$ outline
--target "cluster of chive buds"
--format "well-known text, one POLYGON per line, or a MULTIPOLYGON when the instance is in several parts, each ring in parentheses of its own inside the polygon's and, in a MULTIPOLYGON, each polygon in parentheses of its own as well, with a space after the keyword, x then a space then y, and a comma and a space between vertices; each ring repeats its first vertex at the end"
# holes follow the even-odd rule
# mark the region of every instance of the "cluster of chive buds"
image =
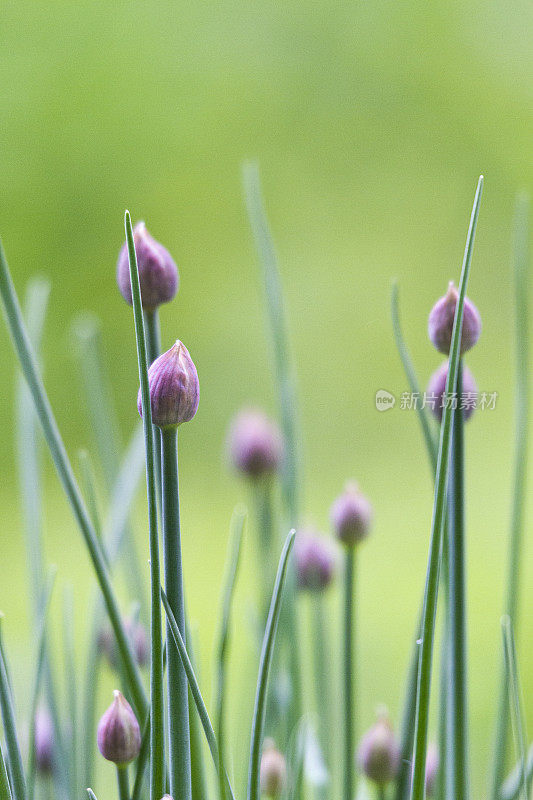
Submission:
MULTIPOLYGON (((453 282, 449 282, 448 292, 436 302, 429 315, 428 324, 428 333, 430 341, 439 352, 449 356, 451 344, 455 313, 458 297, 458 292, 453 282)), ((460 351, 461 355, 471 349, 477 342, 481 333, 481 320, 477 307, 465 296, 463 311, 460 351)), ((428 385, 427 394, 440 400, 430 407, 440 423, 442 418, 445 401, 445 391, 448 372, 448 359, 431 376, 428 385)), ((477 392, 477 387, 471 372, 467 367, 463 365, 462 376, 462 393, 473 398, 477 392)), ((464 404, 463 413, 465 420, 469 419, 474 409, 474 404, 464 404)))

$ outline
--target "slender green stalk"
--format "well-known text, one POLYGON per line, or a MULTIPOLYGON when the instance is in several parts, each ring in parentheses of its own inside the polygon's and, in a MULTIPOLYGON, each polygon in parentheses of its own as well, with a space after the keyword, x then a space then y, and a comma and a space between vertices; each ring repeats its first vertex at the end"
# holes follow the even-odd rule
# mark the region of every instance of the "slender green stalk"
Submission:
MULTIPOLYGON (((147 355, 138 269, 130 215, 126 210, 125 217, 126 238, 128 249, 140 382, 146 457, 147 494, 148 500, 151 589, 151 658, 150 683, 150 800, 160 800, 164 793, 165 758, 162 637, 162 621, 160 597, 160 572, 156 490, 154 470, 154 430, 152 424, 147 355)), ((179 796, 174 796, 174 800, 179 800, 179 796)))
POLYGON ((74 800, 78 792, 78 717, 76 675, 76 671, 73 626, 74 628, 72 586, 65 587, 63 607, 63 650, 65 662, 66 690, 68 715, 70 723, 69 738, 69 759, 70 797, 74 800))
MULTIPOLYGON (((411 794, 412 800, 423 800, 425 789, 425 774, 433 648, 438 593, 442 538, 446 511, 446 494, 448 474, 451 433, 451 409, 449 404, 443 410, 439 444, 429 558, 428 563, 422 621, 415 732, 413 772, 411 794)), ((475 197, 467 239, 455 315, 450 353, 449 366, 445 392, 448 396, 455 391, 458 372, 464 302, 470 269, 476 227, 484 179, 480 177, 475 197)))
POLYGON ((247 796, 247 800, 260 800, 260 769, 261 749, 265 715, 269 673, 274 647, 281 606, 283 589, 287 572, 288 560, 295 540, 295 531, 293 530, 289 533, 283 548, 276 577, 263 643, 260 661, 252 726, 249 768, 247 796))
MULTIPOLYGON (((469 800, 468 750, 468 719, 467 674, 465 545, 464 498, 464 415, 459 406, 453 413, 450 474, 448 492, 449 511, 447 537, 448 551, 449 609, 447 655, 447 669, 448 691, 447 695, 448 717, 448 734, 446 795, 449 800, 469 800)), ((460 359, 456 387, 457 399, 462 397, 462 363, 460 359)))
MULTIPOLYGON (((164 606, 170 626, 173 641, 179 653, 198 712, 214 764, 218 772, 220 761, 219 750, 215 735, 192 665, 188 656, 184 641, 182 637, 165 593, 161 588, 161 594, 164 606)), ((226 789, 229 796, 230 800, 234 800, 234 795, 226 771, 226 789)))
POLYGON ((123 626, 118 605, 106 566, 104 556, 84 503, 62 440, 44 387, 23 320, 18 301, 12 282, 3 248, 0 243, 0 288, 6 321, 8 325, 13 343, 19 359, 21 368, 30 389, 40 423, 62 485, 71 506, 90 555, 117 641, 119 650, 127 674, 133 701, 137 709, 146 709, 146 699, 142 681, 123 626))
POLYGON ((8 764, 13 800, 27 800, 27 791, 15 722, 15 717, 10 684, 8 676, 9 672, 3 646, 0 650, 0 709, 3 723, 8 764))
POLYGON ((509 697, 509 705, 514 737, 519 759, 521 777, 520 781, 523 794, 522 800, 528 800, 527 761, 527 736, 523 710, 522 693, 518 668, 513 627, 511 619, 505 615, 502 619, 502 630, 509 697))
MULTIPOLYGON (((185 615, 180 530, 177 442, 177 426, 170 426, 161 430, 162 456, 162 509, 165 588, 166 595, 182 636, 185 642, 185 615)), ((189 800, 191 793, 190 739, 188 717, 188 691, 186 675, 178 653, 173 647, 167 653, 169 753, 170 793, 173 798, 182 798, 189 800)), ((170 626, 167 622, 167 641, 171 635, 170 626)))
MULTIPOLYGON (((528 434, 529 378, 529 343, 528 306, 530 254, 529 249, 529 199, 523 195, 518 198, 515 216, 513 259, 515 316, 515 444, 513 490, 509 547, 508 571, 506 585, 505 612, 516 629, 518 618, 518 603, 521 581, 521 565, 523 545, 524 512, 526 491, 528 434)), ((495 726, 494 751, 491 764, 490 800, 498 800, 504 775, 508 739, 509 711, 505 681, 505 663, 502 659, 495 726)))
POLYGON ((331 754, 331 736, 332 732, 331 717, 332 704, 330 690, 330 668, 328 656, 330 651, 327 633, 327 627, 324 616, 325 609, 323 592, 319 591, 311 594, 313 621, 313 631, 314 681, 316 692, 316 710, 318 718, 318 740, 324 756, 325 763, 330 770, 333 766, 331 754))
MULTIPOLYGON (((391 292, 391 313, 393 330, 398 351, 409 385, 411 393, 416 397, 420 397, 420 386, 413 363, 402 332, 399 310, 399 291, 398 284, 394 280, 391 292)), ((417 403, 416 408, 433 476, 435 472, 437 460, 438 442, 434 432, 427 406, 422 407, 422 403, 417 403)))
POLYGON ((89 800, 97 800, 97 799, 92 789, 88 788, 86 790, 88 794, 89 800))
POLYGON ((146 717, 142 731, 141 742, 141 747, 136 762, 136 770, 133 787, 131 795, 131 800, 140 800, 144 782, 144 776, 145 770, 150 754, 150 728, 151 730, 150 719, 151 715, 149 711, 146 717))
POLYGON ((219 749, 219 770, 218 768, 220 800, 227 800, 226 785, 224 779, 223 765, 225 757, 225 716, 227 655, 229 643, 231 611, 234 592, 239 565, 244 526, 246 515, 242 510, 236 510, 233 515, 231 525, 232 537, 230 554, 224 586, 222 601, 222 614, 218 644, 217 695, 217 712, 216 716, 217 724, 217 734, 219 749))
POLYGON ((209 794, 206 782, 203 747, 203 740, 199 718, 191 691, 189 686, 188 691, 188 705, 190 738, 191 760, 191 788, 192 800, 208 800, 209 794))
POLYGON ((264 630, 269 609, 274 571, 273 567, 274 561, 273 555, 276 551, 278 544, 277 539, 274 535, 274 526, 272 502, 272 484, 268 476, 265 480, 256 481, 253 485, 253 497, 256 513, 257 524, 258 557, 259 583, 261 587, 260 614, 261 630, 264 630))
POLYGON ((12 800, 11 792, 7 770, 3 753, 1 743, 0 744, 0 800, 12 800))
POLYGON ((353 610, 354 602, 354 586, 355 556, 354 547, 347 547, 345 554, 344 594, 344 611, 343 618, 344 628, 343 643, 344 647, 343 662, 343 685, 344 689, 343 700, 344 733, 343 768, 343 800, 353 800, 354 779, 353 770, 354 755, 353 684, 354 656, 353 652, 354 646, 354 614, 353 610))
POLYGON ((118 795, 119 800, 130 800, 129 795, 129 790, 128 771, 127 766, 123 765, 117 765, 116 771, 117 775, 118 795))
MULTIPOLYGON (((161 340, 159 314, 158 308, 150 311, 144 311, 144 323, 146 334, 146 339, 148 360, 149 366, 161 355, 161 340)), ((154 427, 154 459, 158 500, 160 510, 162 507, 162 477, 161 470, 162 461, 161 440, 158 429, 154 427)))

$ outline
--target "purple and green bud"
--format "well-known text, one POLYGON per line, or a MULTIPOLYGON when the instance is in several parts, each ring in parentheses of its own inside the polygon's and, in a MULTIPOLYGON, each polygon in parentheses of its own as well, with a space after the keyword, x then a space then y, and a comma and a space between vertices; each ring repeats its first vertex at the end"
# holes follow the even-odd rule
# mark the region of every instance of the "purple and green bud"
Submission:
MULTIPOLYGON (((136 659, 138 665, 142 668, 146 667, 149 662, 150 651, 148 637, 145 627, 139 621, 135 622, 130 618, 124 619, 124 628, 136 659)), ((98 637, 98 644, 100 651, 114 670, 118 670, 120 663, 120 657, 116 640, 112 628, 108 622, 101 630, 98 637)))
POLYGON ((281 433, 276 423, 259 410, 243 410, 235 418, 232 423, 229 434, 229 450, 232 463, 236 469, 252 479, 257 479, 273 474, 279 469, 283 456, 283 442, 281 433))
POLYGON ((119 690, 114 690, 114 702, 101 717, 97 731, 97 742, 99 750, 104 758, 120 766, 128 763, 138 756, 141 744, 141 736, 138 722, 130 705, 119 690))
POLYGON ((367 732, 361 740, 358 752, 358 763, 365 776, 379 785, 384 785, 396 777, 400 763, 400 749, 396 739, 386 710, 382 709, 378 713, 378 718, 376 722, 367 732))
POLYGON ((272 739, 266 739, 264 743, 260 767, 260 787, 262 795, 275 800, 281 795, 285 787, 287 775, 287 770, 285 757, 276 747, 272 739))
MULTIPOLYGON (((179 276, 177 267, 169 252, 148 233, 144 222, 140 222, 135 226, 133 234, 138 267, 142 306, 146 311, 154 311, 159 305, 171 301, 175 296, 179 286, 179 276)), ((117 284, 122 295, 128 304, 132 305, 132 298, 128 248, 125 242, 120 252, 117 264, 117 284)))
POLYGON ((54 759, 54 732, 52 719, 47 709, 43 707, 39 707, 35 716, 34 742, 35 752, 35 763, 37 771, 43 774, 49 774, 52 772, 54 759))
POLYGON ((350 481, 346 485, 344 492, 334 501, 330 513, 332 524, 337 537, 342 543, 348 546, 354 546, 364 539, 368 534, 372 518, 372 508, 368 499, 361 493, 356 482, 350 481))
POLYGON ((426 796, 430 796, 433 795, 434 791, 440 763, 438 750, 436 745, 434 743, 430 743, 427 748, 426 757, 425 786, 426 796))
POLYGON ((464 364, 462 367, 462 388, 460 397, 455 397, 452 393, 448 398, 445 392, 448 373, 448 361, 445 361, 431 376, 428 383, 426 394, 426 398, 431 397, 430 409, 440 423, 442 419, 444 408, 447 402, 452 403, 457 403, 457 409, 462 407, 463 413, 463 417, 465 421, 471 417, 475 408, 477 396, 477 386, 470 370, 464 364))
MULTIPOLYGON (((428 334, 431 342, 439 352, 449 355, 451 343, 458 292, 453 282, 449 282, 447 294, 437 301, 430 313, 428 321, 428 334)), ((481 319, 477 307, 465 296, 463 315, 461 343, 460 352, 464 353, 473 347, 479 338, 481 331, 481 319)))
POLYGON ((320 592, 329 586, 334 577, 337 564, 336 553, 331 542, 313 531, 303 530, 297 533, 294 550, 295 565, 298 587, 299 589, 314 592, 320 592))
MULTIPOLYGON (((186 347, 178 340, 171 348, 156 359, 150 367, 148 373, 152 418, 153 424, 161 428, 177 426, 193 419, 197 411, 199 403, 199 383, 197 371, 186 347)), ((142 417, 142 404, 141 391, 139 390, 137 406, 142 417)))

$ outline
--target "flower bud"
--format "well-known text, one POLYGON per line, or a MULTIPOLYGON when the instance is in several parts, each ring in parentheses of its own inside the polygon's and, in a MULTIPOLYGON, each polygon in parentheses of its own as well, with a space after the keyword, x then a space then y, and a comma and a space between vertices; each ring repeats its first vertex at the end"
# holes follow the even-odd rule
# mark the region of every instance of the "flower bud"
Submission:
POLYGON ((54 733, 52 720, 47 708, 41 707, 36 710, 34 736, 35 758, 36 769, 43 774, 49 774, 53 768, 54 746, 54 733))
POLYGON ((283 443, 280 431, 276 423, 270 419, 261 410, 243 410, 236 417, 231 426, 229 436, 229 447, 231 460, 236 469, 253 479, 272 474, 279 468, 283 455, 283 443))
POLYGON ((388 715, 385 709, 378 712, 378 718, 376 722, 363 737, 360 743, 358 754, 358 761, 361 769, 368 778, 378 784, 382 785, 394 779, 398 771, 400 760, 400 749, 396 741, 388 715))
POLYGON ((439 768, 439 755, 437 747, 434 743, 430 743, 427 748, 426 756, 425 785, 426 796, 431 796, 434 791, 436 779, 439 768))
POLYGON ((262 794, 269 798, 278 798, 281 794, 285 786, 286 780, 286 762, 285 758, 281 752, 276 749, 274 742, 270 739, 265 739, 260 767, 260 786, 262 794))
POLYGON ((139 753, 141 742, 141 736, 138 722, 131 707, 119 690, 114 690, 114 702, 101 717, 97 731, 97 741, 99 749, 104 758, 118 765, 124 765, 136 758, 139 753))
MULTIPOLYGON (((178 339, 173 346, 154 361, 148 370, 152 418, 152 423, 161 428, 180 425, 193 419, 197 411, 199 403, 199 384, 197 371, 186 347, 178 339)), ((142 417, 142 399, 140 389, 137 402, 139 413, 142 417)))
MULTIPOLYGON (((426 395, 426 399, 431 396, 431 402, 430 407, 434 415, 440 422, 442 419, 443 411, 447 401, 445 391, 448 372, 448 362, 446 361, 433 373, 429 380, 426 395)), ((465 421, 471 417, 474 411, 478 392, 476 384, 471 372, 464 364, 462 367, 462 383, 461 396, 457 397, 452 394, 449 397, 449 402, 457 402, 457 408, 463 407, 463 416, 465 421)))
MULTIPOLYGON (((453 282, 450 282, 446 295, 439 299, 430 312, 428 323, 428 334, 431 341, 437 350, 447 355, 450 351, 455 313, 458 296, 458 292, 453 282)), ((465 296, 463 311, 461 346, 460 350, 463 354, 475 345, 481 333, 481 319, 477 307, 465 296)))
POLYGON ((372 518, 372 509, 369 501, 360 491, 357 484, 353 481, 346 483, 345 491, 335 500, 331 508, 331 519, 336 535, 341 542, 349 546, 355 545, 367 536, 372 518))
POLYGON ((336 565, 336 555, 330 542, 323 537, 313 532, 305 531, 299 531, 296 538, 294 552, 295 564, 298 587, 302 590, 307 590, 313 592, 318 592, 327 588, 333 579, 336 565))
MULTIPOLYGON (((176 265, 168 251, 148 233, 144 222, 139 222, 134 229, 133 235, 137 259, 142 305, 145 310, 152 311, 160 305, 173 299, 178 289, 179 283, 179 277, 176 265)), ((120 252, 117 264, 117 281, 119 290, 128 304, 132 305, 132 297, 128 250, 126 242, 120 252)))
MULTIPOLYGON (((130 643, 138 664, 141 668, 147 666, 149 659, 149 646, 147 634, 145 627, 139 622, 135 622, 130 618, 124 619, 124 628, 130 643)), ((114 670, 118 669, 120 662, 120 658, 116 641, 111 625, 107 624, 100 631, 98 637, 98 647, 107 660, 109 664, 114 670)))

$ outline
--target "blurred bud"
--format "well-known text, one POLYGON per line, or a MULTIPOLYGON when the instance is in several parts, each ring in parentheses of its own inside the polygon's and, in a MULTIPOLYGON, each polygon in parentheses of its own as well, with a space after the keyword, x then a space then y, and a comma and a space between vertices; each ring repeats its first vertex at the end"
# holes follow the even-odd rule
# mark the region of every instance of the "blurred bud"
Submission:
POLYGON ((51 772, 53 767, 54 743, 54 736, 53 723, 50 715, 47 709, 43 707, 39 707, 36 712, 35 719, 34 745, 35 747, 35 761, 36 769, 43 774, 47 774, 51 772))
MULTIPOLYGON (((139 621, 134 621, 130 618, 124 619, 124 628, 130 643, 138 665, 142 668, 147 666, 149 661, 149 645, 147 633, 145 627, 139 621)), ((120 657, 116 640, 112 628, 108 622, 101 629, 98 636, 98 647, 113 669, 117 670, 120 664, 120 657)))
POLYGON ((426 796, 431 796, 434 791, 436 779, 439 767, 439 755, 437 747, 434 743, 430 743, 427 748, 426 757, 425 784, 426 796))
POLYGON ((139 724, 131 707, 119 690, 115 690, 113 703, 102 716, 98 725, 97 736, 98 747, 104 758, 118 765, 126 764, 136 758, 139 753, 141 742, 139 724))
MULTIPOLYGON (((431 395, 437 398, 433 404, 433 397, 430 407, 436 418, 441 422, 446 401, 445 389, 448 372, 448 361, 446 361, 433 373, 429 380, 427 389, 426 396, 431 395)), ((477 393, 477 386, 470 370, 463 364, 462 371, 462 384, 461 397, 456 397, 457 407, 463 406, 463 414, 465 422, 471 417, 475 408, 477 393)), ((454 399, 453 395, 449 395, 450 402, 454 399)))
POLYGON ((352 546, 358 543, 368 535, 370 525, 372 517, 372 509, 369 501, 360 491, 356 483, 351 481, 346 484, 344 492, 334 501, 330 512, 332 524, 339 540, 345 545, 352 546))
POLYGON ((173 800, 172 796, 168 794, 165 794, 162 798, 161 800, 173 800))
MULTIPOLYGON (((142 305, 144 309, 150 311, 173 299, 179 286, 179 277, 176 265, 168 251, 148 233, 144 222, 139 222, 134 229, 133 235, 137 258, 142 305)), ((127 243, 125 243, 120 252, 117 264, 117 281, 119 289, 126 302, 132 305, 132 299, 130 273, 127 243)))
POLYGON ((229 433, 229 447, 231 460, 236 469, 253 479, 257 479, 265 475, 274 473, 279 467, 283 456, 283 443, 280 431, 276 423, 270 419, 261 410, 243 410, 237 415, 232 424, 229 433))
POLYGON ((398 771, 400 760, 400 750, 395 738, 386 709, 381 709, 378 713, 378 718, 376 722, 363 737, 360 743, 358 754, 358 761, 361 769, 368 778, 378 784, 382 785, 394 779, 398 771))
MULTIPOLYGON (((450 351, 455 311, 458 298, 458 292, 453 282, 450 282, 447 294, 438 300, 430 313, 428 323, 428 333, 430 340, 437 350, 448 356, 450 351)), ((463 354, 475 345, 481 333, 481 320, 478 310, 469 299, 465 297, 463 315, 461 346, 460 350, 463 354)))
MULTIPOLYGON (((148 371, 151 404, 152 420, 153 424, 161 428, 180 425, 193 419, 197 411, 199 403, 199 383, 197 371, 186 347, 178 339, 173 346, 154 361, 148 371)), ((142 406, 141 391, 139 390, 137 403, 139 412, 142 417, 142 406)))
POLYGON ((295 565, 298 585, 300 589, 314 592, 323 590, 328 587, 334 576, 336 565, 336 554, 330 541, 313 532, 304 530, 297 533, 294 551, 295 565))
POLYGON ((270 798, 278 798, 281 794, 284 788, 286 781, 286 762, 285 758, 281 752, 277 750, 272 739, 266 739, 264 743, 260 767, 260 786, 262 794, 270 798))

